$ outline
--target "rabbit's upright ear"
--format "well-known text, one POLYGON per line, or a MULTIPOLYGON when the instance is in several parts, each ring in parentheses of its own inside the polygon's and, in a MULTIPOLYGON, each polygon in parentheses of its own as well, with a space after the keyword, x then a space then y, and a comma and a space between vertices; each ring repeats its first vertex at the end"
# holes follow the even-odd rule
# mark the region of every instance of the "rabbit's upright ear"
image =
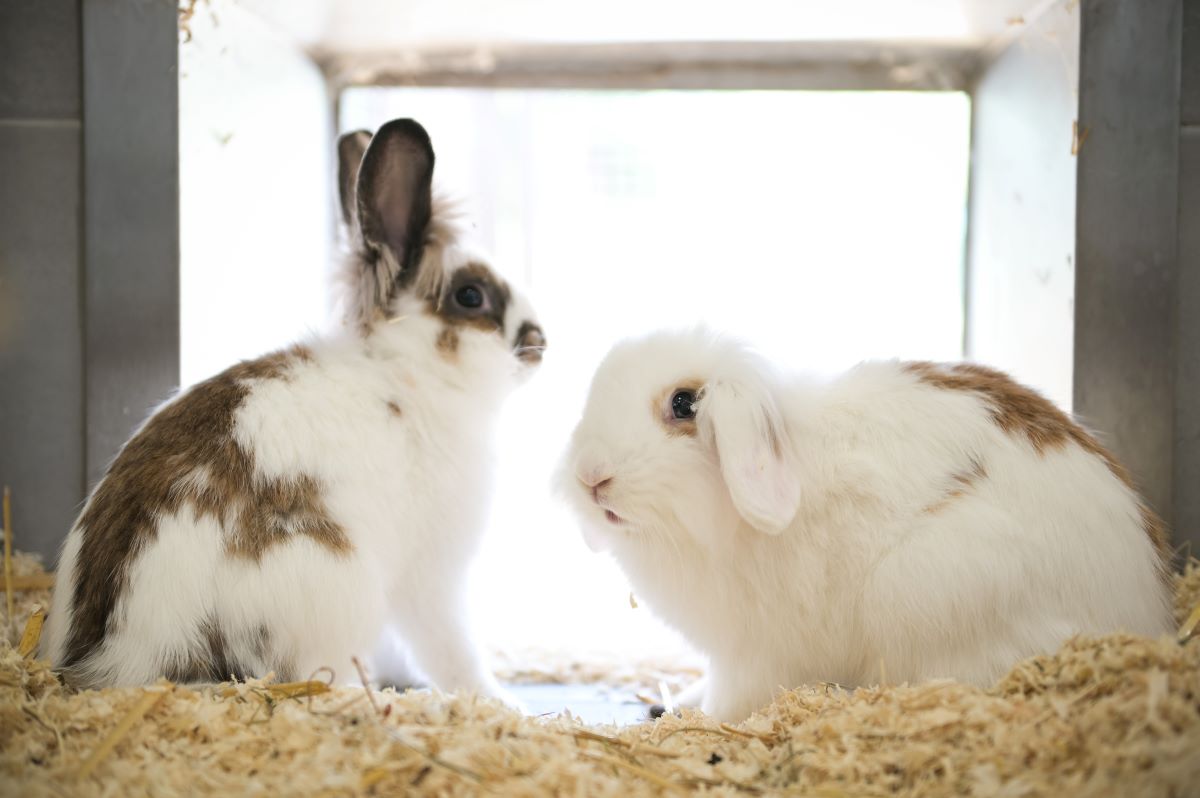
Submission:
POLYGON ((796 467, 792 460, 786 427, 768 381, 750 378, 730 380, 717 379, 706 385, 700 398, 697 415, 702 436, 716 449, 723 478, 739 513, 745 521, 763 533, 777 536, 791 523, 799 507, 800 487, 796 467))
POLYGON ((337 146, 338 162, 338 191, 343 220, 347 226, 351 226, 355 217, 357 200, 356 189, 359 171, 366 150, 372 137, 368 130, 357 130, 342 135, 338 140, 337 146))
POLYGON ((371 140, 362 159, 357 181, 357 206, 359 225, 365 245, 374 251, 384 247, 390 249, 402 274, 411 269, 419 260, 432 209, 432 180, 434 164, 434 154, 429 136, 420 124, 410 119, 397 119, 384 124, 371 140))

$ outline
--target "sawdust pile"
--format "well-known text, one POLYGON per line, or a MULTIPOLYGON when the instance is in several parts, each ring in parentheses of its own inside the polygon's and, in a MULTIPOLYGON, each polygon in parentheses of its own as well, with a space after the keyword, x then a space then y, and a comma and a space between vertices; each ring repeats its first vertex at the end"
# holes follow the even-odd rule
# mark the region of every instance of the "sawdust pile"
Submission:
MULTIPOLYGON (((462 794, 630 796, 704 791, 712 794, 895 795, 1200 795, 1200 642, 1115 636, 1071 641, 1054 655, 1023 661, 992 690, 947 683, 877 687, 848 692, 828 684, 791 691, 741 725, 722 725, 696 712, 626 728, 588 727, 568 716, 527 719, 488 701, 468 697, 326 688, 321 682, 274 686, 260 681, 195 690, 171 685, 74 693, 61 686, 46 664, 22 657, 7 642, 0 645, 0 795, 222 794, 309 795, 462 794)), ((1180 621, 1200 595, 1200 569, 1194 563, 1178 583, 1180 621)))

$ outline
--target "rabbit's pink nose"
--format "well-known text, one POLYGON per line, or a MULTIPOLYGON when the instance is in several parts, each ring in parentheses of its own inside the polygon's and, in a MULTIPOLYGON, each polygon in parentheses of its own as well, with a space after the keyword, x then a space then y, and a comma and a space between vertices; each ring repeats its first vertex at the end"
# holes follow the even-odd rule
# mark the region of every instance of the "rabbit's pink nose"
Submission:
POLYGON ((611 483, 612 477, 599 470, 588 470, 586 471, 580 471, 577 475, 578 479, 584 486, 593 490, 593 492, 602 488, 611 483))
POLYGON ((595 503, 600 504, 602 500, 601 494, 601 490, 612 482, 612 478, 607 478, 591 486, 591 492, 592 498, 595 503))

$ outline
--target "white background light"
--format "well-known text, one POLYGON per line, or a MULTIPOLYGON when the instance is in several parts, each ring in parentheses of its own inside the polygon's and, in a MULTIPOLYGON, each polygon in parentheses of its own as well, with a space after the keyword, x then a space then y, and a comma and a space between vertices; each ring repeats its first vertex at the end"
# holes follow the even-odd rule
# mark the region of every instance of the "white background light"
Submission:
MULTIPOLYGON (((613 340, 657 327, 704 322, 747 338, 787 367, 829 374, 868 357, 954 359, 963 353, 962 269, 971 101, 959 93, 653 92, 363 88, 343 93, 340 128, 370 128, 396 116, 414 116, 430 131, 438 156, 437 183, 465 201, 477 234, 501 271, 526 287, 551 340, 544 367, 504 408, 493 522, 472 579, 477 622, 491 645, 518 650, 536 648, 640 658, 678 652, 682 644, 643 608, 631 610, 625 581, 613 563, 584 549, 575 521, 550 491, 549 479, 583 403, 590 374, 613 340)), ((313 66, 247 17, 181 49, 182 359, 184 385, 288 342, 328 322, 331 239, 335 219, 332 147, 319 109, 290 95, 319 96, 324 84, 313 66), (271 86, 271 92, 238 93, 239 85, 271 86)))
POLYGON ((437 151, 439 184, 467 199, 498 268, 526 284, 546 328, 550 344, 542 370, 506 407, 493 520, 473 581, 479 623, 490 642, 504 647, 610 652, 632 657, 672 654, 681 644, 643 609, 631 611, 626 583, 610 560, 586 552, 573 519, 549 493, 550 475, 580 411, 593 368, 615 339, 660 327, 704 322, 746 337, 788 367, 830 374, 869 357, 954 359, 962 356, 962 267, 969 137, 969 99, 959 93, 603 92, 377 88, 346 91, 341 108, 343 129, 372 128, 395 116, 412 116, 427 126, 437 151))

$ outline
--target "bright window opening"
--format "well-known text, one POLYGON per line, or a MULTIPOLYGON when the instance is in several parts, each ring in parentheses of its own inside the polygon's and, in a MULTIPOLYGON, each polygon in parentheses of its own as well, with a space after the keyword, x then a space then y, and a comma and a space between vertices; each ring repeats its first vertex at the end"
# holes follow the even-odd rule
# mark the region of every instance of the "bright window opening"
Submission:
POLYGON ((969 147, 969 98, 963 93, 582 91, 356 88, 342 93, 340 128, 376 128, 391 117, 410 116, 425 124, 437 149, 437 180, 445 191, 463 199, 498 269, 525 285, 547 330, 550 348, 540 373, 510 401, 506 411, 492 525, 474 575, 476 618, 485 640, 515 652, 539 649, 640 659, 677 655, 684 645, 644 609, 631 609, 628 586, 613 562, 586 551, 573 519, 549 490, 550 477, 580 411, 593 368, 615 340, 653 328, 702 322, 739 334, 788 367, 829 374, 867 358, 955 359, 963 356, 963 251, 969 147))
MULTIPOLYGON (((541 370, 505 407, 492 524, 473 577, 475 616, 484 640, 519 655, 536 649, 629 662, 679 654, 684 646, 643 607, 631 610, 628 585, 612 561, 586 551, 574 519, 550 490, 550 478, 582 405, 592 370, 614 340, 653 328, 702 322, 740 335, 787 367, 828 374, 872 357, 954 359, 963 355, 963 281, 970 101, 964 93, 493 90, 352 87, 341 94, 340 128, 376 128, 391 117, 413 116, 429 129, 438 156, 436 178, 443 191, 462 199, 498 269, 525 287, 547 330, 550 347, 541 370)), ((232 46, 230 57, 200 36, 181 64, 182 291, 182 362, 184 385, 328 325, 330 258, 336 216, 333 165, 320 73, 262 34, 254 47, 232 46), (273 89, 229 93, 234 71, 273 89)))

